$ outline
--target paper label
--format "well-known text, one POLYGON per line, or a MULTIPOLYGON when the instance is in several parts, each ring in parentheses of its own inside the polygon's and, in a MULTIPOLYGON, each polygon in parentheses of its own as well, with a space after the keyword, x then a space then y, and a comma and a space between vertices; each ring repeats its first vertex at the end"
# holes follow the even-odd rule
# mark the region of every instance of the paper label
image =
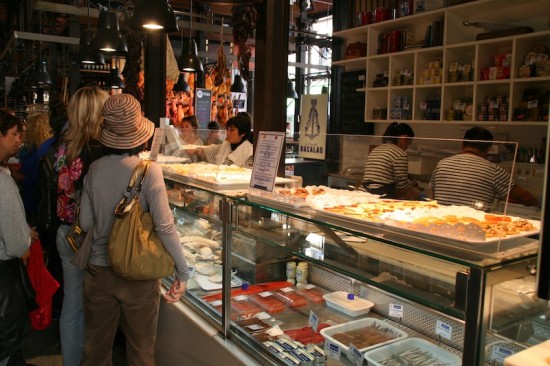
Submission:
POLYGON ((269 132, 261 131, 259 135, 257 144, 254 153, 254 162, 250 187, 272 192, 277 174, 280 155, 285 138, 285 132, 269 132))
POLYGON ((337 345, 327 340, 325 343, 325 353, 328 358, 331 358, 339 361, 341 353, 341 348, 337 345))
POLYGON ((390 302, 389 307, 389 316, 393 317, 402 318, 403 318, 403 306, 400 304, 391 304, 390 302))
POLYGON ((235 296, 234 299, 234 300, 239 301, 246 301, 248 297, 245 295, 237 295, 239 296, 235 296))
POLYGON ((437 320, 435 332, 442 337, 446 339, 451 340, 452 338, 452 334, 453 330, 452 326, 449 325, 440 320, 437 320))
POLYGON ((191 266, 189 266, 188 269, 189 277, 191 278, 195 276, 196 271, 195 267, 191 266))
POLYGON ((222 304, 222 300, 217 300, 210 302, 211 305, 215 307, 217 306, 221 306, 222 304))
POLYGON ((512 351, 504 347, 498 346, 494 346, 491 353, 491 359, 499 363, 504 363, 504 359, 514 354, 513 353, 512 351))
POLYGON ((290 287, 285 287, 287 288, 282 288, 281 291, 286 293, 291 292, 292 292, 295 290, 290 287))
POLYGON ((271 318, 271 315, 265 312, 261 312, 256 314, 253 316, 259 319, 262 320, 263 320, 271 318))
POLYGON ((265 298, 266 297, 271 296, 272 294, 272 292, 267 291, 259 293, 260 296, 265 298))
POLYGON ((528 102, 528 108, 530 109, 537 108, 538 104, 538 100, 531 100, 529 101, 528 102))
POLYGON ((305 289, 311 289, 317 286, 314 285, 312 284, 308 284, 302 287, 305 289))
POLYGON ((164 129, 159 128, 155 128, 155 130, 151 146, 149 157, 150 160, 155 161, 156 161, 159 153, 161 144, 164 140, 164 129))
POLYGON ((313 330, 313 331, 317 332, 318 327, 319 319, 316 314, 312 311, 310 311, 309 320, 309 324, 313 330))
POLYGON ((257 324, 253 324, 246 327, 246 328, 251 330, 254 331, 263 329, 263 327, 257 324))
POLYGON ((353 344, 354 343, 350 343, 349 346, 349 353, 351 357, 352 360, 356 366, 362 366, 363 364, 364 358, 364 354, 357 349, 353 344))
POLYGON ((427 104, 426 102, 422 102, 421 104, 420 102, 420 109, 422 110, 426 110, 427 108, 427 104))

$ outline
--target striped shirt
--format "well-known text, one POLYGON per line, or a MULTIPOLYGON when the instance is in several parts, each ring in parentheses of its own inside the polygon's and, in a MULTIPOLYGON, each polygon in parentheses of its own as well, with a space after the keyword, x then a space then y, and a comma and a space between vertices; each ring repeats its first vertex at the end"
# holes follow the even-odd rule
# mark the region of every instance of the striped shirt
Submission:
POLYGON ((485 211, 489 211, 496 197, 497 198, 505 198, 509 190, 515 186, 509 173, 499 166, 489 161, 482 157, 471 154, 461 153, 442 160, 438 163, 431 178, 430 184, 433 191, 434 197, 438 202, 444 205, 464 205, 473 207, 485 211))
POLYGON ((411 184, 408 178, 408 157, 404 150, 392 143, 385 143, 372 150, 365 164, 363 181, 380 184, 395 184, 396 189, 404 189, 410 187, 411 184))

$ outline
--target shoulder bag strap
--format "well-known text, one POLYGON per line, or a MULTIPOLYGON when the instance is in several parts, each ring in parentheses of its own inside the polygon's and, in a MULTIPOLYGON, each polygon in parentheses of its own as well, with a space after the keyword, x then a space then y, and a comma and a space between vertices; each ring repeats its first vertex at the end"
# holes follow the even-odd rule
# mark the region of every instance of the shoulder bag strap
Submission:
POLYGON ((118 204, 115 209, 115 215, 121 215, 124 213, 130 199, 131 198, 139 197, 138 195, 141 190, 142 184, 146 173, 149 167, 151 160, 143 160, 135 167, 133 171, 127 187, 124 193, 122 198, 118 204), (131 194, 135 186, 136 188, 135 194, 131 194))

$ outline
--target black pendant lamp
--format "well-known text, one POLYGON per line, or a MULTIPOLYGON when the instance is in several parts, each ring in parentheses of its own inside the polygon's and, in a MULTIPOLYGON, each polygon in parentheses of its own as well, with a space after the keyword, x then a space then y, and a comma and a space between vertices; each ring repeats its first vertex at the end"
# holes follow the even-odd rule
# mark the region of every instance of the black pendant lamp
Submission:
POLYGON ((180 74, 177 82, 174 86, 173 89, 174 92, 188 92, 191 90, 189 85, 185 80, 184 76, 181 72, 180 74))
POLYGON ((92 43, 92 47, 97 50, 107 53, 112 53, 117 51, 117 47, 119 44, 121 36, 120 36, 118 19, 116 13, 108 11, 101 11, 98 20, 98 28, 92 43))
POLYGON ((35 84, 39 86, 50 85, 52 84, 52 80, 50 75, 47 69, 47 65, 45 60, 40 59, 37 64, 35 73, 34 82, 35 84))
POLYGON ((93 38, 93 31, 90 29, 86 29, 81 36, 79 48, 77 55, 77 62, 85 64, 105 64, 105 59, 103 53, 93 49, 91 45, 93 38))
POLYGON ((294 88, 294 87, 293 83, 289 81, 287 84, 287 98, 296 99, 298 99, 298 95, 294 88))
POLYGON ((125 36, 121 34, 118 41, 116 49, 116 56, 122 58, 127 58, 128 54, 128 45, 125 36))
POLYGON ((135 6, 132 18, 130 22, 130 27, 134 29, 148 31, 146 32, 166 33, 170 33, 178 31, 177 20, 174 11, 170 5, 166 0, 142 0, 135 6))
POLYGON ((107 84, 111 89, 122 89, 126 86, 120 76, 119 71, 117 68, 112 68, 110 74, 107 84))
POLYGON ((240 74, 236 74, 234 78, 234 81, 230 89, 230 92, 241 93, 247 93, 247 89, 240 74))
POLYGON ((187 44, 182 44, 182 50, 180 58, 178 60, 178 66, 180 71, 191 72, 203 72, 204 70, 203 64, 198 56, 198 52, 196 42, 192 37, 193 7, 193 1, 191 1, 190 16, 189 25, 190 23, 189 32, 189 38, 187 44))

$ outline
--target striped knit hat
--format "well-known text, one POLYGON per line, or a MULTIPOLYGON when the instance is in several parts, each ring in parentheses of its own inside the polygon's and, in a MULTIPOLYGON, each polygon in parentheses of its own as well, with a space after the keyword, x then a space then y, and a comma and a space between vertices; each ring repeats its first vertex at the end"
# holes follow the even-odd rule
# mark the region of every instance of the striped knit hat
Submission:
POLYGON ((150 139, 153 134, 155 128, 154 123, 142 116, 140 104, 134 97, 128 94, 116 94, 109 97, 104 104, 102 112, 104 119, 99 137, 99 141, 105 146, 118 149, 131 149, 140 146, 150 139))

